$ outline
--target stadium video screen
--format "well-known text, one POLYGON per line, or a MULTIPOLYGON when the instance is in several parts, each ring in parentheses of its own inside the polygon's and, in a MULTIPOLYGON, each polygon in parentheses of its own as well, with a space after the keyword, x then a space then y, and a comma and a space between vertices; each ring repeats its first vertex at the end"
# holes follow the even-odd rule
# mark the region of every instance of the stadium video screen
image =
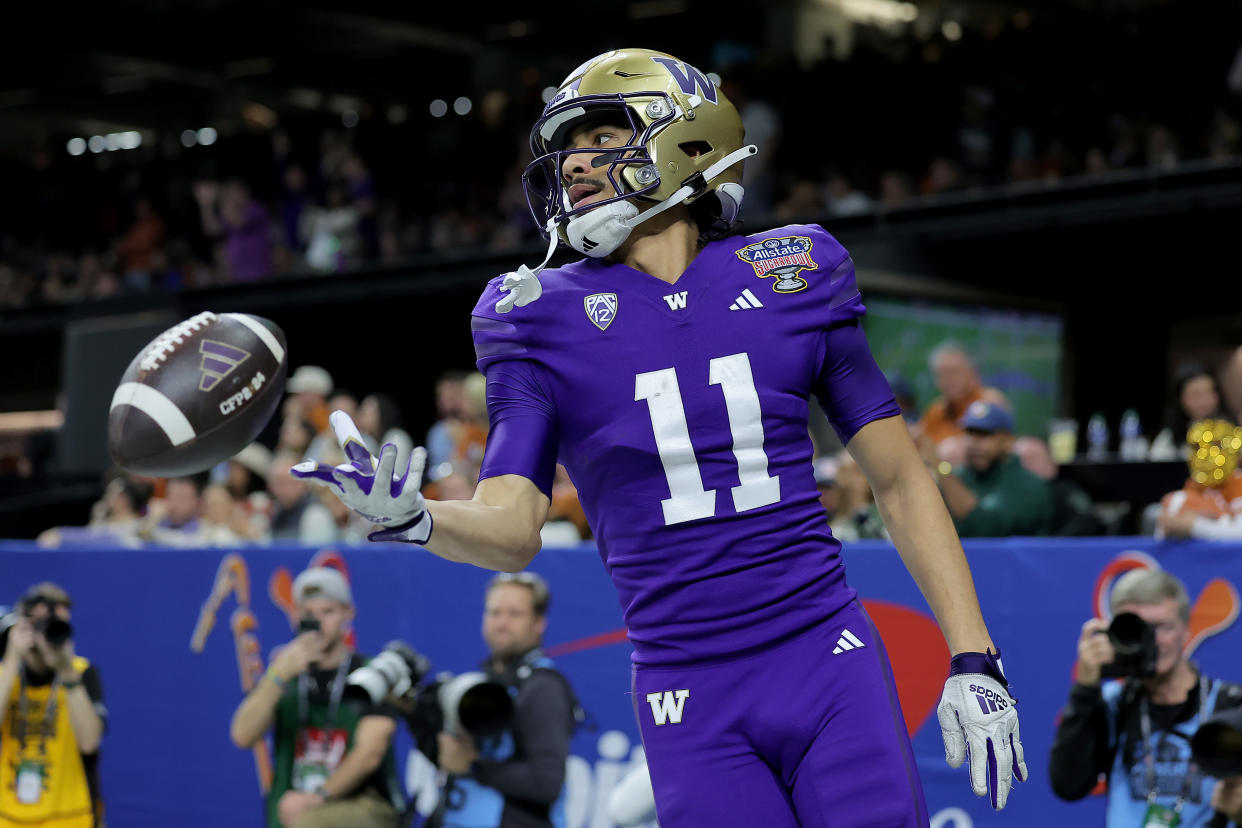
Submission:
POLYGON ((1059 413, 1063 320, 1052 314, 1003 309, 950 305, 920 301, 885 298, 866 300, 865 330, 880 368, 893 381, 898 375, 910 383, 921 411, 939 396, 927 360, 933 349, 947 340, 959 342, 974 358, 985 384, 1002 389, 1013 405, 1018 433, 1047 438, 1047 421, 1059 413))

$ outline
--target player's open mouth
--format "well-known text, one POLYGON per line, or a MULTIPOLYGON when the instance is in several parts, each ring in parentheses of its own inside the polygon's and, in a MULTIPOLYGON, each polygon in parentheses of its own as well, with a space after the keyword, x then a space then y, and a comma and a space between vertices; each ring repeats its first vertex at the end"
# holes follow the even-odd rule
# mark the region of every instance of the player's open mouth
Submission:
POLYGON ((575 208, 585 203, 588 199, 602 191, 602 188, 591 184, 580 183, 572 186, 569 190, 569 198, 571 205, 575 208))

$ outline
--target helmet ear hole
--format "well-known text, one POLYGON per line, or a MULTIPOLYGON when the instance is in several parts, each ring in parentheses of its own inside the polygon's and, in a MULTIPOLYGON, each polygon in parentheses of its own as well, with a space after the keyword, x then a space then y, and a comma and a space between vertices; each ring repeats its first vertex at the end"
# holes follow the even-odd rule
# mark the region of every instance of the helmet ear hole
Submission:
POLYGON ((695 158, 707 154, 713 151, 713 147, 708 141, 702 140, 682 142, 678 146, 688 157, 695 158))

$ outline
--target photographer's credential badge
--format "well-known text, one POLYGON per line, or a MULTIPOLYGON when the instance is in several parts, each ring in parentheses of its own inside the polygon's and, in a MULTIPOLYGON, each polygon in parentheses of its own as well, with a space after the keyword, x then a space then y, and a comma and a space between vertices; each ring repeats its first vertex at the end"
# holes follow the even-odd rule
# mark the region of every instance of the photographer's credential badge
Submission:
POLYGON ((43 792, 45 771, 42 763, 29 759, 24 759, 18 764, 16 782, 16 794, 18 802, 27 805, 33 805, 38 803, 43 792))

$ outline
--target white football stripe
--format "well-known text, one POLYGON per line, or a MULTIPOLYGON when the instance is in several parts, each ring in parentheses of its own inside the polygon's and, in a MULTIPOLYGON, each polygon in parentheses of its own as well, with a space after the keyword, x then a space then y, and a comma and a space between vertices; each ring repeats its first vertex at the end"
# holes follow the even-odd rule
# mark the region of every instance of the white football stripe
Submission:
POLYGON ((111 402, 110 410, 122 405, 129 405, 141 411, 151 418, 165 433, 173 446, 181 445, 195 438, 196 432, 179 408, 166 396, 159 391, 142 383, 130 382, 119 385, 111 402))
POLYGON ((275 357, 278 363, 283 361, 285 352, 281 345, 267 328, 248 315, 235 313, 225 313, 224 316, 242 324, 251 330, 260 340, 264 342, 275 357))

